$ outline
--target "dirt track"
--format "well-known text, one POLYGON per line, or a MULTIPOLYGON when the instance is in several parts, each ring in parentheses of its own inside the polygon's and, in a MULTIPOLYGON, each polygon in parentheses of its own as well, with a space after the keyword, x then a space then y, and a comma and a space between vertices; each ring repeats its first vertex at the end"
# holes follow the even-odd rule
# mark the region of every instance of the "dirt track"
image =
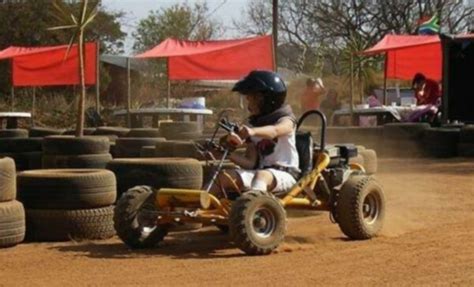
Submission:
POLYGON ((193 233, 176 234, 166 239, 161 248, 135 252, 129 250, 117 239, 100 242, 23 244, 11 249, 0 250, 0 285, 16 286, 47 285, 178 285, 285 285, 292 286, 329 284, 334 285, 378 285, 382 284, 401 285, 474 285, 474 162, 459 160, 417 161, 381 160, 383 167, 377 177, 384 186, 388 203, 387 218, 383 235, 373 240, 357 242, 346 240, 336 225, 330 223, 327 214, 290 219, 286 241, 275 254, 262 257, 247 257, 226 242, 226 238, 213 228, 193 233))

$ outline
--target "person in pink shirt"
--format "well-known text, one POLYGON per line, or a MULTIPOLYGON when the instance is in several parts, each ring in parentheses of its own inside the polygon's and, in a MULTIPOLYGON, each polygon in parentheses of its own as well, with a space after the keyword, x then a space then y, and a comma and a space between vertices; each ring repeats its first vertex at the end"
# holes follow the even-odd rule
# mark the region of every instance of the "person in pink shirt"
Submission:
POLYGON ((301 109, 303 113, 310 110, 319 109, 322 97, 324 93, 325 89, 323 82, 320 77, 316 79, 312 78, 308 78, 306 82, 306 87, 304 92, 300 99, 301 109))

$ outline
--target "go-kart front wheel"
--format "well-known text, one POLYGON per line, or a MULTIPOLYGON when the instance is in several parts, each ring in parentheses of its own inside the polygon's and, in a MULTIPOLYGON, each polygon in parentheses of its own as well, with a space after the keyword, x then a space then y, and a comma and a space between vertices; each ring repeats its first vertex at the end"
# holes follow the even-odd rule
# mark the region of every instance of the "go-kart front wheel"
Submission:
POLYGON ((286 223, 286 211, 276 198, 266 193, 257 191, 249 191, 240 196, 233 204, 231 209, 229 221, 229 229, 232 240, 242 251, 249 255, 262 255, 271 253, 283 240, 285 236, 287 224, 286 223))
POLYGON ((378 183, 373 177, 362 175, 357 175, 349 178, 344 184, 339 193, 336 208, 336 219, 342 232, 351 239, 360 240, 369 239, 377 235, 382 228, 384 222, 385 212, 385 199, 382 187, 378 183))
POLYGON ((124 243, 130 247, 135 249, 144 248, 150 248, 156 246, 168 234, 168 226, 164 225, 157 225, 156 221, 158 217, 156 211, 153 201, 153 191, 151 187, 145 186, 137 186, 124 193, 117 203, 114 214, 114 226, 117 234, 124 243))

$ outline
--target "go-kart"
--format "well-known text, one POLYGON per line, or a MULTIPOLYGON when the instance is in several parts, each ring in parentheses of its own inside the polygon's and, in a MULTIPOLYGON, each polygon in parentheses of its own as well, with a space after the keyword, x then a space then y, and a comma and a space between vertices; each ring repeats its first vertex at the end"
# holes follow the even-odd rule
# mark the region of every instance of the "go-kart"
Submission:
POLYGON ((239 190, 237 186, 232 189, 224 190, 218 195, 210 194, 211 186, 220 183, 216 180, 221 172, 225 174, 222 166, 233 148, 216 139, 219 128, 228 133, 238 131, 238 126, 232 123, 225 117, 221 118, 211 139, 197 147, 203 153, 212 154, 212 149, 219 149, 222 155, 209 182, 202 190, 194 190, 170 188, 163 188, 156 190, 147 186, 139 186, 129 189, 117 202, 114 218, 115 228, 120 239, 131 248, 142 248, 153 247, 163 240, 172 226, 187 223, 200 223, 216 226, 230 234, 230 239, 236 246, 249 255, 261 255, 271 253, 284 240, 287 227, 286 209, 299 209, 328 211, 333 222, 337 223, 344 234, 351 239, 357 240, 370 239, 379 233, 384 222, 385 200, 383 189, 374 177, 366 175, 363 166, 349 163, 349 158, 357 156, 357 149, 353 144, 325 145, 326 121, 325 115, 316 109, 305 113, 298 121, 296 140, 300 163, 301 174, 296 183, 291 189, 279 194, 252 190, 246 191, 239 190), (321 124, 319 142, 314 142, 310 132, 301 132, 300 128, 307 117, 313 115, 319 116, 321 124))

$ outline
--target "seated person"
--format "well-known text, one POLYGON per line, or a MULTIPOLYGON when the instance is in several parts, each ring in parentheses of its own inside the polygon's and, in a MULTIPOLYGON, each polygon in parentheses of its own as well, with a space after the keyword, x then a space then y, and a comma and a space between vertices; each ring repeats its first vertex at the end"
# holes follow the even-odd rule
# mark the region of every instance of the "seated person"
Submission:
POLYGON ((240 191, 255 190, 278 192, 283 192, 288 190, 295 184, 300 172, 299 168, 299 160, 295 142, 296 120, 290 106, 285 103, 287 90, 283 81, 277 74, 270 71, 253 71, 244 78, 235 84, 232 90, 244 95, 247 101, 247 105, 250 116, 247 124, 242 126, 237 134, 233 132, 225 138, 227 143, 237 147, 247 142, 247 148, 245 156, 234 153, 228 158, 243 169, 224 171, 230 176, 225 176, 222 172, 218 178, 218 184, 214 184, 210 192, 217 195, 220 191, 220 187, 230 191, 236 183, 240 191))
POLYGON ((412 87, 415 92, 415 96, 417 100, 417 105, 438 105, 441 97, 441 90, 439 84, 434 80, 426 78, 423 74, 417 73, 414 77, 412 84, 412 87))

